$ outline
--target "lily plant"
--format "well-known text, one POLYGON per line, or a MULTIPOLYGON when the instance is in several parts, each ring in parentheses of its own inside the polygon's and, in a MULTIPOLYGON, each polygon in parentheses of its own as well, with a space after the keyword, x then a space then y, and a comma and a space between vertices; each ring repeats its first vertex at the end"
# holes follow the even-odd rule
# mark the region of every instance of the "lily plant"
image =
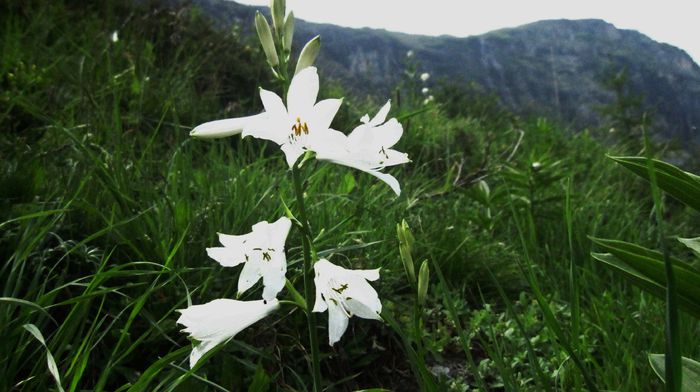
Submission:
POLYGON ((194 128, 189 135, 198 138, 218 138, 238 135, 271 141, 280 146, 292 175, 297 204, 295 214, 285 206, 288 216, 271 223, 264 221, 254 224, 250 233, 237 235, 219 234, 220 246, 207 248, 207 254, 225 268, 243 265, 238 282, 238 296, 248 292, 262 279, 261 300, 245 301, 230 299, 217 299, 202 305, 193 305, 179 311, 181 315, 177 322, 185 326, 184 332, 194 341, 189 366, 194 367, 208 351, 236 336, 240 331, 276 311, 281 305, 294 304, 305 312, 307 319, 314 391, 321 391, 320 356, 315 313, 328 311, 328 341, 331 346, 340 341, 352 316, 381 321, 382 304, 376 291, 369 283, 379 280, 379 269, 362 270, 347 269, 324 259, 316 259, 313 243, 315 237, 311 231, 305 205, 305 193, 300 172, 302 155, 360 170, 380 179, 400 196, 400 182, 382 169, 409 162, 408 155, 392 149, 403 135, 403 127, 396 118, 387 119, 391 106, 389 101, 370 119, 369 115, 363 116, 359 124, 348 134, 331 128, 331 124, 342 103, 342 99, 328 99, 317 101, 319 88, 318 70, 313 65, 320 47, 320 37, 314 37, 302 50, 291 78, 288 68, 294 21, 292 12, 285 16, 284 0, 273 0, 270 4, 274 30, 262 14, 257 13, 255 23, 267 61, 287 96, 261 88, 259 92, 264 111, 253 115, 207 122, 194 128), (293 224, 301 232, 303 264, 300 271, 303 283, 303 296, 286 277, 287 270, 286 239, 293 224), (291 300, 277 299, 285 287, 291 300))

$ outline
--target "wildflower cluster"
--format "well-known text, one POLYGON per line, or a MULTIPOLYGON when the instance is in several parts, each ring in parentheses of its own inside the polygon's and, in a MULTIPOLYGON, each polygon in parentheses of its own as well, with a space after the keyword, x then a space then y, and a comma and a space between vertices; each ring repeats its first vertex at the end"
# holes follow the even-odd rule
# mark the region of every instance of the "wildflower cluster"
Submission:
POLYGON ((220 247, 207 248, 208 255, 224 267, 234 267, 243 264, 238 283, 239 296, 262 280, 262 300, 242 301, 230 299, 218 299, 202 305, 194 305, 180 311, 179 323, 195 342, 190 358, 190 366, 194 367, 208 351, 233 337, 243 329, 273 313, 284 303, 293 303, 306 311, 309 329, 315 389, 320 388, 320 371, 314 312, 328 312, 328 341, 331 346, 339 341, 346 330, 351 317, 381 320, 382 305, 377 293, 369 282, 379 280, 379 269, 363 270, 346 269, 325 259, 312 260, 313 239, 304 207, 304 193, 299 175, 300 157, 316 159, 354 168, 376 177, 390 186, 397 196, 402 191, 397 179, 383 170, 388 167, 410 162, 407 155, 392 148, 403 134, 403 127, 396 118, 387 119, 391 106, 389 101, 372 117, 364 115, 357 126, 348 134, 331 128, 332 121, 342 104, 342 99, 317 100, 319 81, 317 69, 313 65, 320 46, 320 37, 315 37, 305 46, 299 57, 294 75, 290 81, 287 71, 293 31, 293 14, 285 15, 283 0, 272 0, 271 7, 274 30, 261 14, 256 15, 256 28, 269 64, 274 74, 282 83, 286 92, 286 100, 274 92, 261 88, 259 92, 264 111, 250 116, 206 122, 191 130, 191 136, 199 138, 216 138, 237 135, 272 141, 280 147, 294 178, 299 218, 294 217, 291 212, 272 223, 265 221, 254 224, 250 233, 239 235, 219 234, 220 247), (304 264, 301 271, 304 278, 303 298, 286 277, 287 269, 285 241, 294 223, 302 233, 304 264), (285 285, 292 301, 277 300, 285 285))

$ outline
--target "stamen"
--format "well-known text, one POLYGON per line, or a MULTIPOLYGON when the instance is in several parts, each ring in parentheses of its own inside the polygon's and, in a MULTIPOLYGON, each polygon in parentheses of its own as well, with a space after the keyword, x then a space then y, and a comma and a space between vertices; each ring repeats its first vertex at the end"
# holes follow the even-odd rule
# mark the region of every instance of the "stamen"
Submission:
POLYGON ((296 122, 291 128, 293 132, 291 136, 290 134, 290 139, 294 139, 294 137, 298 137, 301 136, 302 132, 305 134, 309 134, 309 128, 307 123, 306 122, 302 122, 300 117, 296 117, 296 122))

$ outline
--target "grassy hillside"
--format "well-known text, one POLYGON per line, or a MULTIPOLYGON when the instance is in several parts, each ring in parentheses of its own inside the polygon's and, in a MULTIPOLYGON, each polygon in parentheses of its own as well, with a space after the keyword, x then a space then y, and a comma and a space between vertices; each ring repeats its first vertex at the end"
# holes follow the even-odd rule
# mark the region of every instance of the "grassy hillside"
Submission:
MULTIPOLYGON (((269 390, 305 390, 310 381, 304 315, 288 308, 239 334, 193 373, 186 362, 191 346, 177 321, 177 309, 216 298, 235 298, 238 270, 224 269, 207 257, 204 248, 215 245, 217 232, 244 233, 260 219, 274 220, 284 213, 280 200, 295 208, 290 175, 277 146, 247 139, 191 140, 187 134, 194 125, 213 119, 251 114, 261 110, 256 88, 273 85, 258 44, 235 31, 220 31, 195 7, 169 8, 160 3, 108 1, 90 5, 66 0, 53 2, 1 2, 0 117, 0 257, 2 261, 0 314, 0 390, 58 390, 56 376, 64 390, 269 390)), ((424 107, 428 110, 404 120, 404 135, 397 148, 408 153, 413 163, 390 171, 401 181, 403 192, 398 198, 384 185, 362 172, 315 161, 307 166, 310 222, 320 256, 366 268, 381 266, 380 297, 401 328, 397 330, 381 323, 352 321, 341 345, 322 347, 324 378, 332 391, 380 387, 396 390, 416 390, 418 381, 401 332, 411 329, 412 293, 401 263, 394 225, 405 219, 416 237, 414 259, 432 263, 430 293, 422 314, 421 345, 438 390, 574 390, 588 377, 602 390, 660 390, 660 383, 648 365, 646 353, 663 351, 664 303, 636 289, 591 260, 589 235, 657 246, 648 186, 605 157, 637 150, 596 130, 568 133, 544 118, 521 119, 504 111, 449 111, 440 101, 424 106, 414 83, 404 80, 392 116, 402 117, 424 107), (557 318, 555 325, 543 317, 543 306, 557 318), (535 302, 535 286, 544 293, 544 304, 535 302), (582 360, 578 367, 567 348, 582 360)), ((672 235, 693 236, 700 232, 698 215, 670 199, 666 218, 672 235)), ((348 98, 333 127, 348 130, 376 103, 348 98)), ((681 331, 685 356, 699 358, 697 321, 683 315, 681 331)), ((325 97, 343 95, 320 69, 325 97)), ((301 247, 287 248, 289 266, 301 263, 301 247)), ((471 97, 463 102, 478 109, 485 102, 471 97)), ((293 230, 289 244, 299 244, 299 233, 293 230)))

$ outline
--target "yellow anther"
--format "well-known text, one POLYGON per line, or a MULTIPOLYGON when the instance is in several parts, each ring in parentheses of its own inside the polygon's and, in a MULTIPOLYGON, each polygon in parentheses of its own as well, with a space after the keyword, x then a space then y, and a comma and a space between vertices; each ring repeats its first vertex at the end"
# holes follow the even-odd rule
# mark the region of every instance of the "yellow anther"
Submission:
POLYGON ((301 133, 307 134, 309 133, 309 129, 307 123, 305 122, 302 124, 300 117, 296 117, 296 124, 294 124, 291 128, 293 132, 294 136, 301 136, 301 133))

